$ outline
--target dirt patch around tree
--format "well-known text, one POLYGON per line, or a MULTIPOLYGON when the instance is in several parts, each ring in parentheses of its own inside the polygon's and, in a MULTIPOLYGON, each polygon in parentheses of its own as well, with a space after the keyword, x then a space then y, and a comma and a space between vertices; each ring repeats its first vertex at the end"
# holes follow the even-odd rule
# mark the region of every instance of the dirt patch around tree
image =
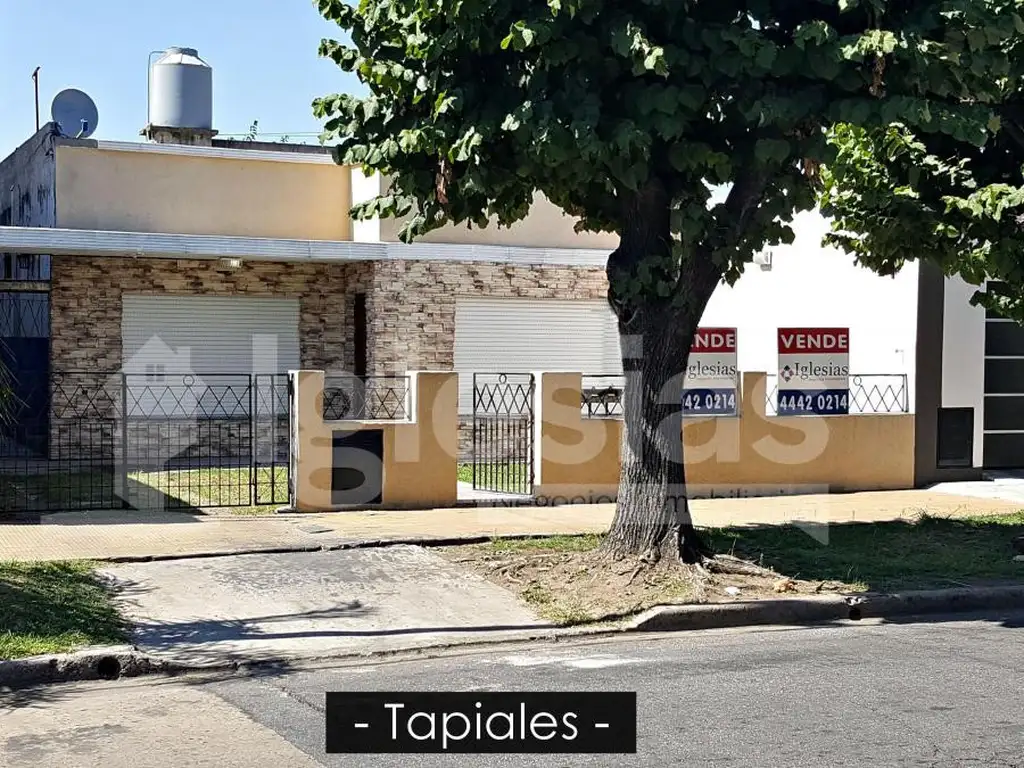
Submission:
POLYGON ((656 605, 743 601, 813 595, 1017 584, 1024 581, 1024 512, 968 517, 932 516, 924 512, 914 518, 875 523, 848 523, 812 527, 793 525, 704 529, 703 534, 714 553, 734 556, 765 569, 755 576, 710 573, 694 579, 693 572, 665 559, 655 568, 636 569, 635 562, 610 562, 596 551, 603 537, 595 535, 493 541, 486 544, 441 548, 441 554, 516 594, 544 618, 563 625, 579 624, 629 616, 656 605))
POLYGON ((619 619, 658 605, 718 602, 855 592, 862 588, 855 584, 829 580, 810 581, 790 578, 778 573, 761 576, 706 574, 696 577, 694 573, 674 563, 664 562, 654 567, 639 568, 632 562, 612 562, 597 551, 601 536, 588 536, 496 541, 484 544, 442 548, 439 552, 450 560, 515 593, 543 618, 564 626, 619 619))

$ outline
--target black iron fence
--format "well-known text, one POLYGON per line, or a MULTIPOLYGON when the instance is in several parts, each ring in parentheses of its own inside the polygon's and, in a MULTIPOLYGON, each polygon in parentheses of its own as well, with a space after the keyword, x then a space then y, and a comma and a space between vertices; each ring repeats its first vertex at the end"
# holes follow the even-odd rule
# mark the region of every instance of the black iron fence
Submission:
POLYGON ((584 375, 582 379, 581 399, 582 403, 582 411, 584 418, 621 418, 623 414, 623 394, 625 386, 625 377, 621 375, 584 375))
POLYGON ((532 374, 500 373, 474 373, 473 378, 473 446, 472 485, 474 489, 509 494, 528 494, 532 492, 534 477, 534 411, 535 379, 532 374))
POLYGON ((12 403, 6 418, 0 425, 0 511, 52 511, 101 508, 178 509, 279 504, 288 502, 289 402, 286 374, 186 374, 103 372, 61 372, 40 377, 37 382, 20 381, 20 391, 29 393, 12 403))
MULTIPOLYGON (((908 378, 906 374, 854 374, 849 377, 849 411, 850 415, 869 414, 891 414, 906 413, 910 412, 908 378)), ((622 399, 625 383, 624 375, 584 375, 582 382, 581 410, 584 418, 622 418, 622 399)), ((766 390, 766 415, 776 416, 777 394, 777 376, 773 374, 767 377, 766 390)))
MULTIPOLYGON (((849 379, 849 415, 910 413, 908 378, 906 374, 850 374, 849 379)), ((767 416, 777 415, 778 385, 778 378, 775 374, 767 376, 765 407, 767 416)))
POLYGON ((410 376, 378 376, 326 375, 323 403, 323 419, 330 420, 406 420, 411 419, 410 386, 410 376))

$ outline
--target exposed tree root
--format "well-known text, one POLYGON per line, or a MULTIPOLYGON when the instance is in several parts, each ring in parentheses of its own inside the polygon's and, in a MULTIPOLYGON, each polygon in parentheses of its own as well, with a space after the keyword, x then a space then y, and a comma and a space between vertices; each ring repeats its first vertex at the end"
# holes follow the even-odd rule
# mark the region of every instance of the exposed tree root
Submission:
POLYGON ((750 576, 759 576, 769 578, 778 578, 782 576, 771 569, 756 564, 730 555, 720 554, 705 557, 699 565, 712 573, 728 574, 750 576))
POLYGON ((645 563, 639 563, 635 568, 629 578, 626 584, 628 586, 632 584, 635 579, 645 568, 650 567, 645 563))

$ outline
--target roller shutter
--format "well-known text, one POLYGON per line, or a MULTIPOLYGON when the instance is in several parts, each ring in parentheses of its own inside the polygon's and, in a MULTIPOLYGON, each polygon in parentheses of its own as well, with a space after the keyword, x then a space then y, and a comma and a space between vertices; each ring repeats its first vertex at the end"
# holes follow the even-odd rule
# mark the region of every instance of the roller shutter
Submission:
POLYGON ((122 310, 123 370, 128 375, 133 415, 186 415, 194 406, 187 401, 193 392, 203 392, 203 409, 232 414, 247 409, 247 402, 238 403, 246 376, 255 373, 279 373, 299 368, 299 302, 298 298, 179 295, 124 295, 122 310), (203 383, 187 389, 185 384, 196 379, 203 383))
POLYGON ((456 306, 454 363, 460 378, 460 413, 472 412, 472 373, 560 371, 578 371, 591 375, 622 375, 616 319, 605 300, 474 298, 458 298, 456 306))

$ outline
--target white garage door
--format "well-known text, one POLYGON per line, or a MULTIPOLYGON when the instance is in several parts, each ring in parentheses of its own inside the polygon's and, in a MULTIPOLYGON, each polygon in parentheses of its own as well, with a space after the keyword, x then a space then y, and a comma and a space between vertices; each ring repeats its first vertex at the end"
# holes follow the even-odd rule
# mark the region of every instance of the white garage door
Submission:
POLYGON ((276 298, 146 295, 124 295, 122 318, 123 368, 129 379, 130 415, 187 416, 195 407, 194 396, 201 393, 203 409, 234 414, 247 408, 247 402, 238 403, 247 375, 281 373, 299 367, 299 301, 295 298, 276 298))
POLYGON ((578 371, 592 375, 622 375, 616 319, 605 300, 459 298, 456 305, 454 363, 460 378, 460 413, 472 413, 473 372, 486 373, 556 371, 578 371))

